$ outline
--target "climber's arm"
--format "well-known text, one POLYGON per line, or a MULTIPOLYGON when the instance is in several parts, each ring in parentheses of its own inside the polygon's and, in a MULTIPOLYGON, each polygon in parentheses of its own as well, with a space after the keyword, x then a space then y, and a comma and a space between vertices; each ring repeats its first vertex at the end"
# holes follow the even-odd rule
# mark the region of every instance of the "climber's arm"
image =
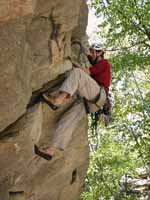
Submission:
POLYGON ((90 75, 90 72, 88 68, 83 67, 79 67, 79 68, 89 75, 90 75))
POLYGON ((90 72, 88 68, 82 67, 79 65, 80 64, 73 61, 72 62, 73 66, 79 68, 85 72, 86 73, 90 75, 90 72))

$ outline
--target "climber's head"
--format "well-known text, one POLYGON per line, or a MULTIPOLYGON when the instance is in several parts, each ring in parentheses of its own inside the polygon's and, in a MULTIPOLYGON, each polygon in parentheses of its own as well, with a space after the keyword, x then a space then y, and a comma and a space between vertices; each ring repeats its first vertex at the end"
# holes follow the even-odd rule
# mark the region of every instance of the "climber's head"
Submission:
POLYGON ((93 53, 93 57, 96 57, 101 56, 103 59, 104 55, 104 50, 102 45, 100 44, 95 44, 97 43, 93 44, 90 46, 90 51, 92 55, 93 53))
POLYGON ((92 44, 89 49, 90 49, 90 55, 91 59, 93 62, 93 64, 97 63, 100 59, 104 58, 104 52, 103 48, 101 44, 92 44))

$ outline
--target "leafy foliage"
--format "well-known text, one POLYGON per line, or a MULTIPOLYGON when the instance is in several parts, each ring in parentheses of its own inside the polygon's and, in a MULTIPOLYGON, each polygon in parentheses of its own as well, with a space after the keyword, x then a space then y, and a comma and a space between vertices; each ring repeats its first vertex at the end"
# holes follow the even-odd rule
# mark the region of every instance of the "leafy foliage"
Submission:
POLYGON ((89 129, 89 136, 91 153, 90 158, 90 165, 87 176, 86 183, 86 187, 80 198, 82 200, 108 200, 113 199, 117 200, 126 199, 137 199, 137 197, 127 192, 123 193, 120 192, 119 181, 123 175, 127 174, 136 176, 136 168, 144 165, 147 169, 147 173, 150 173, 150 100, 150 67, 150 16, 150 0, 93 0, 92 5, 95 9, 97 17, 101 18, 101 23, 99 26, 98 35, 105 43, 112 69, 112 82, 111 86, 113 107, 112 111, 114 122, 109 127, 105 127, 100 123, 98 132, 94 132, 89 129))
POLYGON ((102 26, 105 30, 103 37, 107 38, 107 44, 110 46, 116 47, 120 46, 120 42, 122 42, 125 47, 130 47, 129 49, 134 50, 132 49, 139 50, 136 52, 140 52, 145 55, 148 53, 149 55, 150 42, 149 44, 150 38, 150 4, 149 0, 126 0, 128 1, 120 0, 92 0, 93 4, 92 4, 96 10, 96 12, 97 16, 101 17, 102 16, 103 17, 103 21, 100 25, 101 28, 102 26))

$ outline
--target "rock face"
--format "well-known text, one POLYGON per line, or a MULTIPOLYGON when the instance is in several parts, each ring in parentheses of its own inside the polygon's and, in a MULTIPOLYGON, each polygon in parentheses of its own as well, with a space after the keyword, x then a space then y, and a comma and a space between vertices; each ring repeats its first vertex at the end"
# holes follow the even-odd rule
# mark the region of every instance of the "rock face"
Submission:
POLYGON ((71 41, 76 39, 80 41, 85 39, 85 33, 87 22, 88 9, 85 0, 57 0, 53 1, 49 0, 11 0, 2 0, 0 3, 0 67, 1 74, 0 79, 0 152, 0 200, 72 200, 81 193, 88 164, 88 158, 89 152, 87 138, 87 121, 86 116, 81 120, 73 131, 72 138, 64 152, 58 152, 53 160, 49 162, 42 159, 34 158, 33 147, 35 143, 42 147, 49 145, 55 131, 58 120, 72 102, 69 102, 56 112, 52 111, 46 104, 40 102, 27 108, 33 94, 43 89, 47 83, 51 86, 55 83, 59 83, 59 76, 73 67, 68 57, 72 54, 71 45, 71 41))

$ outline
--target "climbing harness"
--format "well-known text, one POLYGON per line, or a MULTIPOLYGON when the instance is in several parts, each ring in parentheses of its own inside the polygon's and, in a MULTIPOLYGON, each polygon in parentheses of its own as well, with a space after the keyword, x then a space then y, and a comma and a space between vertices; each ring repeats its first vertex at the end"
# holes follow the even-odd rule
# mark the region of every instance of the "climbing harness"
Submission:
POLYGON ((100 87, 100 90, 98 94, 95 98, 94 100, 88 100, 84 97, 83 96, 83 100, 85 108, 87 114, 90 114, 91 113, 89 104, 93 104, 100 109, 98 110, 102 110, 101 109, 97 103, 101 97, 101 91, 102 87, 100 87))

